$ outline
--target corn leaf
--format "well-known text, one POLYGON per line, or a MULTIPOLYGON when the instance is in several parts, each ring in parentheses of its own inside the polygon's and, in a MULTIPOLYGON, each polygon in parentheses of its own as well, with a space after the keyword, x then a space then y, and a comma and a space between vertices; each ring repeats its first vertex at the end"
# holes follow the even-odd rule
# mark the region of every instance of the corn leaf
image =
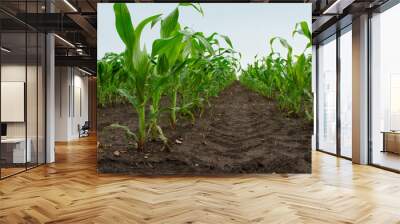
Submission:
MULTIPOLYGON (((161 17, 161 14, 156 14, 158 15, 151 16, 147 18, 140 22, 136 28, 135 33, 135 37, 136 43, 134 44, 138 47, 140 47, 140 37, 144 27, 149 23, 151 23, 153 24, 154 21, 158 21, 161 17)), ((154 25, 150 26, 152 27, 154 25)))
POLYGON ((190 6, 192 7, 197 11, 203 16, 204 16, 204 12, 202 8, 198 2, 197 4, 191 3, 180 3, 179 6, 190 6))
POLYGON ((225 41, 229 46, 230 48, 234 48, 233 47, 232 43, 229 37, 224 35, 220 35, 225 41))
POLYGON ((122 3, 115 3, 113 7, 114 7, 115 16, 116 20, 116 28, 119 35, 121 39, 125 44, 128 50, 132 52, 135 39, 135 35, 134 30, 132 23, 130 14, 126 4, 122 3))
POLYGON ((179 9, 177 8, 171 12, 165 19, 161 21, 161 27, 160 32, 161 38, 167 38, 173 36, 179 29, 179 25, 178 21, 179 15, 179 9))

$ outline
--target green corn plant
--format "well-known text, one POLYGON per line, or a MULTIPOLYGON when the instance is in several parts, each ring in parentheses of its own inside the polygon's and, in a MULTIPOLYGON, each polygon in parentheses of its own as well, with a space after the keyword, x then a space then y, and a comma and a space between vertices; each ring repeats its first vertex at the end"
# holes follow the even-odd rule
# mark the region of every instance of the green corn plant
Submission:
POLYGON ((153 139, 159 137, 164 143, 168 148, 168 140, 165 136, 161 128, 158 124, 159 117, 162 111, 163 111, 160 107, 160 102, 163 95, 166 89, 168 84, 169 76, 165 75, 168 68, 167 61, 165 55, 163 55, 158 58, 156 65, 156 70, 150 79, 150 94, 151 98, 150 113, 150 117, 149 132, 153 139))
POLYGON ((122 54, 108 53, 97 63, 98 77, 97 75, 98 83, 97 81, 98 89, 97 93, 98 95, 98 102, 99 106, 105 106, 109 104, 117 103, 121 103, 125 100, 119 95, 118 90, 127 78, 127 74, 123 67, 124 61, 122 54))
POLYGON ((184 115, 189 115, 194 122, 193 110, 200 109, 200 117, 204 109, 204 104, 208 102, 208 98, 212 96, 216 96, 222 89, 236 79, 235 73, 238 66, 238 60, 235 56, 236 52, 232 48, 231 40, 226 36, 215 33, 206 38, 203 33, 197 32, 201 39, 194 38, 191 45, 192 47, 192 57, 188 65, 185 69, 181 77, 181 84, 179 91, 182 100, 180 113, 184 115), (221 47, 219 39, 223 39, 229 47, 226 48, 221 47))
POLYGON ((181 29, 181 26, 179 22, 179 6, 191 6, 202 14, 202 10, 199 5, 188 3, 182 3, 167 16, 161 20, 160 31, 160 39, 154 40, 152 47, 152 57, 157 57, 159 62, 156 67, 164 67, 161 69, 157 69, 162 72, 162 76, 168 76, 169 86, 169 92, 171 104, 170 109, 170 118, 171 126, 175 129, 177 118, 177 111, 183 107, 179 108, 177 104, 178 94, 178 90, 180 87, 180 77, 181 71, 187 63, 191 52, 188 48, 192 42, 194 38, 199 38, 197 34, 189 31, 188 29, 181 29))
POLYGON ((187 3, 182 3, 163 19, 160 15, 151 16, 140 22, 137 27, 133 26, 126 4, 116 3, 114 7, 117 31, 126 48, 122 55, 110 54, 98 62, 100 81, 98 85, 102 89, 99 94, 103 105, 116 102, 126 102, 131 104, 138 114, 138 133, 131 132, 127 126, 116 124, 110 125, 114 128, 120 128, 126 132, 126 136, 137 141, 139 150, 143 149, 149 135, 152 139, 160 138, 168 148, 168 141, 159 124, 160 115, 165 111, 169 111, 171 127, 175 129, 178 115, 183 116, 189 116, 194 123, 196 110, 200 109, 202 114, 205 104, 209 104, 209 98, 217 96, 222 89, 236 80, 236 73, 240 68, 238 53, 234 51, 231 40, 226 36, 216 33, 206 36, 201 32, 197 32, 187 27, 182 27, 179 21, 179 8, 183 6, 190 6, 203 15, 203 11, 199 4, 187 3), (146 48, 140 45, 140 38, 143 28, 150 23, 152 27, 159 22, 160 24, 160 38, 153 41, 151 55, 147 55, 146 48), (163 97, 168 97, 170 105, 166 108, 160 108, 160 102, 163 97), (224 48, 221 44, 223 41, 226 45, 224 48))
POLYGON ((149 96, 149 88, 148 88, 150 77, 153 71, 154 67, 148 55, 145 46, 142 50, 140 43, 140 39, 143 28, 150 23, 158 20, 161 15, 157 15, 149 17, 140 22, 136 27, 133 26, 128 8, 125 3, 114 3, 114 9, 116 21, 116 28, 119 35, 126 47, 124 54, 125 60, 125 65, 124 65, 129 77, 128 82, 132 83, 134 87, 133 89, 123 88, 119 89, 119 93, 129 101, 137 112, 138 116, 138 130, 136 138, 138 142, 138 150, 143 150, 146 139, 146 107, 149 96))
MULTIPOLYGON (((183 39, 183 35, 179 32, 180 30, 180 25, 178 21, 179 17, 179 11, 178 7, 171 12, 168 16, 161 21, 160 30, 160 39, 154 40, 152 48, 152 57, 158 57, 157 69, 161 75, 168 78, 169 82, 176 83, 176 73, 172 73, 172 72, 179 62, 178 62, 180 55, 179 55, 182 47, 181 43, 183 39)), ((175 128, 176 120, 175 112, 176 108, 176 85, 172 86, 171 103, 171 125, 175 128)))
POLYGON ((111 76, 111 66, 105 62, 100 60, 97 64, 97 90, 98 88, 97 95, 98 105, 101 106, 105 106, 109 100, 110 96, 109 91, 111 83, 109 79, 111 76))
POLYGON ((194 117, 193 112, 194 108, 199 106, 203 103, 203 99, 195 89, 203 88, 204 91, 204 83, 202 82, 202 78, 208 75, 208 71, 199 66, 206 64, 211 66, 208 60, 203 56, 206 54, 210 55, 215 54, 209 43, 205 38, 203 33, 198 32, 190 34, 194 36, 186 46, 191 52, 189 56, 190 58, 188 61, 188 66, 184 69, 179 78, 179 82, 180 84, 177 91, 181 97, 181 104, 179 108, 180 114, 184 115, 188 115, 194 123, 194 117), (194 73, 198 73, 199 71, 203 74, 195 76, 194 73))
POLYGON ((311 54, 305 53, 311 46, 311 33, 306 22, 301 22, 296 24, 292 36, 298 34, 306 37, 308 42, 303 52, 298 55, 294 55, 292 47, 286 40, 280 37, 271 38, 269 42, 271 53, 261 60, 257 60, 246 69, 241 75, 240 80, 243 84, 253 89, 270 98, 277 100, 279 108, 290 115, 304 117, 308 120, 312 120, 312 104, 311 81, 311 54), (284 57, 274 51, 273 43, 277 42, 287 50, 287 55, 284 57))

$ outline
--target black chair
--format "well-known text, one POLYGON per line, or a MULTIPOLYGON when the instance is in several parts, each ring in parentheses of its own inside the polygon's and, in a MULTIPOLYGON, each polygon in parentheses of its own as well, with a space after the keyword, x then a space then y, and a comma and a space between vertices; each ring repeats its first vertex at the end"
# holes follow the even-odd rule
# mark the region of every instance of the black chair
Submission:
POLYGON ((85 121, 84 125, 81 128, 79 124, 78 126, 79 134, 79 138, 84 137, 90 136, 89 135, 90 125, 89 121, 85 121))

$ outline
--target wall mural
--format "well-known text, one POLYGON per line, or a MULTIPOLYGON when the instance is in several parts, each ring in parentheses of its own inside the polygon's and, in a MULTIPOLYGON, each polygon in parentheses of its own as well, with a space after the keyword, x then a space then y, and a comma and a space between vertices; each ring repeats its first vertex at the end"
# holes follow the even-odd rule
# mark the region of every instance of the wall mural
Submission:
MULTIPOLYGON (((210 4, 194 4, 190 3, 170 4, 144 3, 149 7, 167 7, 170 11, 151 14, 142 19, 136 17, 135 6, 144 5, 135 3, 129 4, 117 3, 113 4, 99 4, 98 18, 108 16, 102 12, 113 10, 113 27, 124 50, 117 52, 111 48, 98 59, 97 91, 98 107, 97 115, 98 129, 98 171, 106 173, 128 173, 136 175, 198 175, 254 173, 311 173, 311 138, 313 130, 313 94, 311 88, 311 33, 309 27, 311 19, 293 22, 279 29, 285 29, 291 40, 277 35, 262 37, 263 45, 258 47, 264 52, 263 56, 251 55, 235 47, 247 43, 251 44, 253 35, 248 35, 246 39, 238 40, 218 30, 209 31, 217 24, 208 24, 208 31, 196 30, 194 21, 186 21, 182 18, 190 12, 204 18, 213 14, 206 14, 210 4), (245 56, 253 60, 244 65, 242 60, 245 56), (153 35, 143 36, 147 32, 153 35), (291 41, 298 41, 292 46, 291 41)), ((98 39, 98 46, 105 48, 111 43, 98 39)), ((285 17, 286 6, 281 8, 281 16, 285 17)), ((311 15, 311 7, 306 7, 305 14, 311 15)), ((99 29, 105 28, 99 19, 99 29)), ((275 4, 261 4, 268 8, 275 4)), ((259 4, 247 4, 255 8, 259 4)), ((235 30, 239 35, 242 30, 235 30)))

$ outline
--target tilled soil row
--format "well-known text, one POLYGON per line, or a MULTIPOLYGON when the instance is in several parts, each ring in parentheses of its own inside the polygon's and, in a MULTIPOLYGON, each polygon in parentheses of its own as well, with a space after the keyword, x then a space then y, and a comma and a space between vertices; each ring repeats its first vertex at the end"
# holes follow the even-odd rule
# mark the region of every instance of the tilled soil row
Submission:
MULTIPOLYGON (((100 172, 117 172, 150 175, 193 175, 255 173, 311 173, 311 146, 312 124, 300 118, 288 117, 277 109, 276 102, 268 99, 250 90, 236 82, 211 101, 211 106, 206 109, 204 114, 192 125, 189 120, 181 118, 175 130, 171 129, 166 121, 161 123, 165 133, 170 140, 171 151, 164 150, 160 141, 152 141, 147 144, 144 152, 137 152, 125 138, 123 131, 110 129, 106 126, 113 123, 127 124, 132 129, 137 126, 137 117, 129 105, 118 105, 106 108, 98 108, 98 121, 99 129, 98 140, 100 144, 98 151, 98 168, 100 172)), ((160 120, 167 121, 167 116, 160 120)))

